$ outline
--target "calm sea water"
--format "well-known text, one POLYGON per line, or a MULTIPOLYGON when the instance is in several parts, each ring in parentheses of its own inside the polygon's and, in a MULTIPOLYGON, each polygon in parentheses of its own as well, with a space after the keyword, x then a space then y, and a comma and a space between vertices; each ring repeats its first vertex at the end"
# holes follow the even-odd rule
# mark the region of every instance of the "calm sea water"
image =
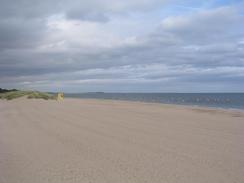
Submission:
POLYGON ((200 106, 223 108, 244 109, 244 93, 103 93, 97 92, 99 93, 89 93, 69 94, 65 94, 65 97, 80 98, 104 99, 105 99, 133 101, 150 102, 169 104, 189 105, 200 106))

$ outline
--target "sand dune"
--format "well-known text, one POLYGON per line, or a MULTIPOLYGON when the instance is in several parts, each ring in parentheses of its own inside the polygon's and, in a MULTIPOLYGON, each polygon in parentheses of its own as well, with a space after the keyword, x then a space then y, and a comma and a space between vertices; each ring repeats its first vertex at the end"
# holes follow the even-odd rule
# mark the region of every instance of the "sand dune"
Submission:
POLYGON ((167 105, 132 102, 92 100, 66 99, 60 102, 54 101, 18 99, 11 101, 0 101, 0 183, 207 183, 244 183, 244 113, 236 111, 218 110, 167 105))

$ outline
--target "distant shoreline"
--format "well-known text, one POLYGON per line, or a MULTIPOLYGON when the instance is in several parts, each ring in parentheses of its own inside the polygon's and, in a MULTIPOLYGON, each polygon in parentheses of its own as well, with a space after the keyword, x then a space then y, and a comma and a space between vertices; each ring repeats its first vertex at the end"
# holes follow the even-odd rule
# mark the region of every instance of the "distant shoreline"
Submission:
POLYGON ((229 108, 213 107, 205 106, 193 105, 175 104, 154 102, 136 101, 127 100, 111 99, 107 99, 89 98, 80 98, 70 97, 66 97, 66 101, 67 99, 76 100, 86 101, 103 102, 107 102, 120 103, 131 104, 152 105, 166 107, 179 108, 183 109, 198 110, 209 110, 223 112, 239 112, 244 114, 244 109, 234 108, 229 108))
POLYGON ((244 109, 244 93, 223 93, 221 94, 223 95, 232 95, 228 98, 224 96, 221 96, 219 97, 219 93, 203 93, 205 94, 199 93, 91 93, 71 94, 67 93, 66 92, 65 97, 69 98, 84 99, 92 99, 107 100, 126 101, 161 104, 174 105, 193 107, 201 107, 215 109, 238 110, 243 111, 244 109), (206 101, 206 95, 208 98, 208 94, 213 101, 216 94, 217 98, 218 96, 219 98, 215 99, 220 101, 214 101, 216 103, 211 103, 208 101, 206 101), (192 99, 199 100, 199 102, 195 101, 187 102, 187 100, 194 100, 192 99), (173 98, 173 100, 169 101, 169 100, 173 98), (186 100, 183 103, 182 100, 186 100), (158 96, 153 96, 155 95, 160 95, 158 96), (234 96, 236 95, 241 95, 239 96, 234 96), (169 95, 170 96, 165 96, 165 95, 169 95))

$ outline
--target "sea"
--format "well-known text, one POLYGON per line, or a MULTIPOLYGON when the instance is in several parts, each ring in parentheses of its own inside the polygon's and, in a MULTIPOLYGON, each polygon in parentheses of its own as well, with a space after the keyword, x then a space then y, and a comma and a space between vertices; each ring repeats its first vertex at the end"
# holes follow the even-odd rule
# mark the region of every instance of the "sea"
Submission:
POLYGON ((154 103, 171 104, 183 105, 198 106, 218 108, 231 109, 239 109, 244 110, 244 93, 114 93, 92 92, 90 93, 65 93, 65 97, 92 99, 104 99, 117 100, 134 101, 154 103))

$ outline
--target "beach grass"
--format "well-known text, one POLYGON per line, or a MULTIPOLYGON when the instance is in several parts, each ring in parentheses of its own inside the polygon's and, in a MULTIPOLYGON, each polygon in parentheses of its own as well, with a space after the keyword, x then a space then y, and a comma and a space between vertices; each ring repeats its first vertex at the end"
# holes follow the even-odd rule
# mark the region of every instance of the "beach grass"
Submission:
POLYGON ((29 99, 43 99, 47 100, 51 99, 55 99, 56 98, 52 95, 44 92, 34 91, 22 91, 18 90, 16 91, 12 91, 8 92, 0 93, 0 99, 12 100, 13 99, 19 98, 25 96, 29 99))

